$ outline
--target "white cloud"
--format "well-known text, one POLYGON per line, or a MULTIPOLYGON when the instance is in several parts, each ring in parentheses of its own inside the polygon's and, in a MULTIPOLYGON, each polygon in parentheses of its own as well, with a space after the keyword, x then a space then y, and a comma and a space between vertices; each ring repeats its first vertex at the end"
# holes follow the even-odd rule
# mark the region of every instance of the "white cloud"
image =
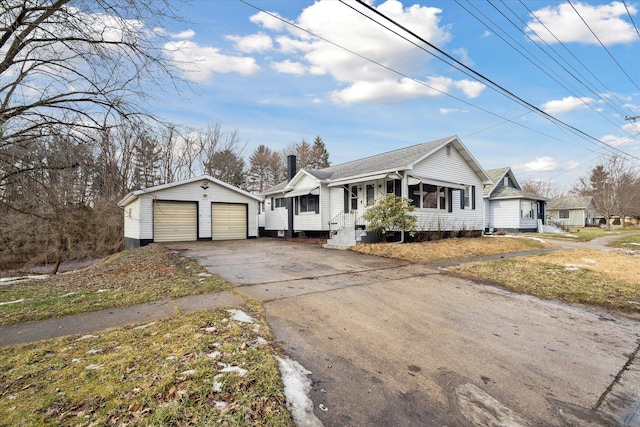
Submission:
POLYGON ((627 132, 635 134, 640 134, 640 122, 633 121, 622 126, 622 129, 627 132))
POLYGON ((352 84, 346 88, 332 93, 332 98, 335 102, 344 103, 351 103, 374 102, 384 103, 389 102, 400 102, 408 99, 412 99, 424 97, 434 97, 449 93, 452 87, 460 88, 468 96, 474 95, 474 98, 485 86, 479 83, 480 87, 465 81, 454 81, 448 77, 440 76, 433 76, 422 82, 408 78, 404 78, 397 80, 392 78, 372 81, 359 81, 352 84))
MULTIPOLYGON (((586 22, 604 45, 611 45, 621 43, 627 43, 637 40, 637 35, 632 25, 622 18, 627 16, 627 11, 623 2, 614 1, 609 4, 601 5, 591 5, 578 2, 574 3, 575 9, 570 4, 564 3, 557 6, 550 6, 534 11, 532 19, 527 25, 527 31, 532 37, 540 39, 547 43, 568 42, 576 42, 594 44, 600 44, 582 20, 586 22)), ((630 4, 627 6, 631 15, 636 15, 637 9, 630 4)))
MULTIPOLYGON (((261 11, 256 14, 250 17, 250 21, 256 24, 260 25, 266 29, 277 31, 282 31, 287 24, 279 19, 264 12, 261 11)), ((271 14, 279 17, 280 15, 272 12, 271 14)))
POLYGON ((543 157, 537 157, 532 161, 528 162, 524 164, 514 166, 513 169, 519 171, 523 173, 536 172, 552 171, 557 169, 558 165, 552 157, 547 156, 543 157))
POLYGON ((398 81, 394 79, 389 79, 373 81, 362 81, 356 82, 345 89, 338 91, 332 92, 332 98, 335 102, 344 103, 383 102, 399 102, 404 100, 426 96, 437 96, 447 92, 452 83, 450 79, 442 77, 430 79, 427 83, 430 87, 421 84, 411 79, 405 78, 398 81))
POLYGON ((306 67, 301 63, 297 62, 293 62, 289 60, 287 60, 280 62, 275 62, 271 64, 271 67, 278 72, 282 73, 289 74, 301 75, 306 73, 306 67))
MULTIPOLYGON (((337 2, 315 2, 304 10, 295 22, 300 27, 371 60, 370 61, 309 34, 296 29, 287 28, 290 34, 275 38, 280 53, 289 55, 289 60, 271 64, 278 71, 330 75, 345 87, 332 93, 332 100, 342 103, 373 102, 397 102, 407 99, 429 96, 438 96, 443 92, 447 93, 453 87, 459 89, 468 97, 477 97, 485 87, 480 83, 468 81, 454 82, 446 77, 430 77, 425 83, 438 90, 423 86, 409 78, 400 78, 397 73, 371 62, 375 61, 409 76, 424 75, 430 57, 404 40, 337 2)), ((416 5, 405 8, 400 1, 388 0, 377 7, 381 12, 437 45, 448 43, 451 37, 447 27, 439 26, 441 9, 416 5)), ((466 49, 457 51, 468 62, 466 49)), ((255 15, 253 21, 262 23, 263 16, 255 15)), ((354 4, 360 10, 370 15, 364 8, 354 4)))
POLYGON ((242 52, 246 53, 261 52, 265 52, 271 50, 273 47, 273 45, 271 37, 265 34, 260 33, 242 37, 233 35, 226 36, 227 39, 234 41, 237 49, 242 52))
POLYGON ((474 61, 471 60, 469 56, 468 50, 465 48, 457 48, 452 50, 452 52, 460 57, 460 61, 464 64, 468 66, 470 66, 474 65, 474 61))
POLYGON ((562 100, 554 100, 547 102, 542 105, 542 109, 549 114, 564 113, 580 109, 586 108, 586 105, 594 101, 588 97, 578 98, 571 96, 563 98, 562 100))
POLYGON ((171 34, 170 35, 171 38, 176 39, 190 39, 194 37, 195 36, 195 32, 193 30, 189 29, 179 33, 171 34))
POLYGON ((225 55, 220 53, 218 48, 207 46, 201 46, 194 42, 190 41, 177 41, 164 44, 164 51, 175 61, 188 79, 198 82, 208 81, 214 73, 238 73, 244 75, 249 75, 258 71, 259 67, 256 63, 255 59, 250 57, 232 56, 225 55))
POLYGON ((470 98, 477 98, 486 87, 484 84, 476 81, 466 80, 455 81, 454 86, 463 91, 464 94, 470 98))
POLYGON ((625 146, 629 146, 638 144, 638 141, 634 139, 634 136, 625 136, 623 137, 611 135, 604 135, 600 140, 610 146, 616 147, 625 146))
POLYGON ((444 108, 440 108, 439 110, 441 114, 445 115, 449 114, 466 113, 469 111, 467 110, 460 109, 444 108))

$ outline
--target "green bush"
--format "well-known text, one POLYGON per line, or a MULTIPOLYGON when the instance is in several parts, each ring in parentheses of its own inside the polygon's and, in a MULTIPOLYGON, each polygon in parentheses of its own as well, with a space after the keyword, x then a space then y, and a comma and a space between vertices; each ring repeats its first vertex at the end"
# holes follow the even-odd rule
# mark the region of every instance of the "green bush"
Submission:
POLYGON ((368 208, 363 218, 369 222, 367 228, 376 232, 381 240, 385 241, 388 232, 402 231, 403 230, 413 235, 416 230, 417 220, 415 216, 408 214, 416 210, 409 199, 400 197, 393 195, 387 195, 376 200, 374 204, 368 208))

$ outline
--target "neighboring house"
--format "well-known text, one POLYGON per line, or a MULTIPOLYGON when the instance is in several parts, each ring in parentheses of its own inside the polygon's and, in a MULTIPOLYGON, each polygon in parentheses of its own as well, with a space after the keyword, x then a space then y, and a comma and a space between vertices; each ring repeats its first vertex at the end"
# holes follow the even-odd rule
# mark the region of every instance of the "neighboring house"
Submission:
POLYGON ((484 186, 485 211, 485 231, 532 232, 538 231, 538 220, 545 221, 545 206, 548 199, 529 193, 523 192, 512 170, 508 167, 486 171, 493 182, 484 186))
POLYGON ((583 227, 590 225, 598 224, 599 218, 597 214, 591 197, 573 196, 567 196, 554 199, 549 202, 547 208, 548 222, 559 225, 564 228, 583 227))
POLYGON ((289 159, 289 175, 287 181, 265 191, 265 234, 273 236, 299 234, 329 236, 333 239, 343 238, 345 245, 355 244, 357 230, 367 228, 363 216, 367 207, 374 203, 377 198, 390 194, 410 198, 416 208, 414 214, 418 219, 418 231, 432 232, 475 231, 480 232, 484 229, 482 187, 491 180, 473 156, 456 136, 446 138, 417 145, 318 170, 302 170, 295 172, 295 157, 289 159))
POLYGON ((258 236, 258 218, 259 208, 262 198, 209 176, 201 176, 195 178, 134 191, 126 195, 118 204, 124 211, 125 249, 139 247, 155 242, 210 240, 226 240, 254 238, 258 236))

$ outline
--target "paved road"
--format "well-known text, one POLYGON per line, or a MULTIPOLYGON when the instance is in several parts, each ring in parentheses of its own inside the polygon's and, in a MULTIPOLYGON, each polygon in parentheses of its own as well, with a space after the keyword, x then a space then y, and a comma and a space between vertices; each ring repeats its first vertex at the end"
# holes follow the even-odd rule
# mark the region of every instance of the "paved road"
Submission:
POLYGON ((311 394, 317 415, 326 426, 486 425, 532 426, 640 425, 640 365, 636 357, 640 343, 640 322, 604 311, 543 300, 448 276, 428 267, 362 255, 351 252, 325 250, 317 246, 266 239, 233 242, 203 242, 180 246, 184 254, 197 260, 210 271, 236 284, 243 293, 263 301, 268 321, 284 351, 312 372, 313 388, 311 394))

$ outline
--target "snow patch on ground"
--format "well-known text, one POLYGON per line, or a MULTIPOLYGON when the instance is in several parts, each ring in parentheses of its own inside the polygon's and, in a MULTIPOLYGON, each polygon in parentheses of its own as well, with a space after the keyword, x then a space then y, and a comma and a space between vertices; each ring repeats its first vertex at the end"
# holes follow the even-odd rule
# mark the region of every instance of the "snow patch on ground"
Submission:
POLYGON ((12 301, 0 302, 0 306, 8 305, 13 304, 21 303, 25 301, 24 297, 23 299, 20 299, 12 301))
POLYGON ((59 298, 63 298, 79 294, 79 292, 70 292, 59 296, 59 298))
POLYGON ((322 422, 313 414, 313 403, 309 396, 311 388, 311 380, 306 376, 312 373, 297 362, 293 360, 276 356, 280 369, 283 382, 287 406, 291 412, 295 422, 298 427, 323 427, 322 422))
POLYGON ((150 322, 150 323, 143 325, 138 326, 133 328, 134 330, 138 330, 145 329, 156 324, 156 322, 150 322))
POLYGON ((244 312, 245 311, 234 309, 225 310, 231 314, 231 318, 236 321, 248 323, 254 323, 254 318, 253 318, 244 312))
POLYGON ((16 283, 21 281, 30 280, 40 280, 45 279, 49 277, 49 275, 31 275, 29 276, 24 276, 12 277, 0 278, 0 284, 4 285, 16 283))

